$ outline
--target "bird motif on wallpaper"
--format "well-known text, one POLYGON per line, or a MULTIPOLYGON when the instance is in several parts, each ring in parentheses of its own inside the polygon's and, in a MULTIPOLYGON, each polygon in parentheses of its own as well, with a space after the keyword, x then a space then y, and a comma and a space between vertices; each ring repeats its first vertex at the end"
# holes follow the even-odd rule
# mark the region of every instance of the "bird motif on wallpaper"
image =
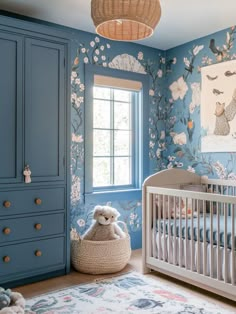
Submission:
POLYGON ((215 76, 213 77, 209 75, 207 75, 205 76, 209 79, 208 80, 212 81, 217 79, 218 77, 219 76, 215 76))
POLYGON ((217 89, 214 89, 212 90, 214 95, 219 96, 220 94, 224 94, 224 92, 217 89))
POLYGON ((220 51, 220 49, 216 47, 215 43, 215 39, 211 39, 210 42, 209 47, 211 50, 216 56, 217 58, 217 56, 222 58, 223 57, 223 53, 221 49, 220 51))
POLYGON ((232 72, 231 71, 227 71, 224 73, 226 77, 230 77, 234 75, 236 75, 236 71, 232 72))
POLYGON ((189 141, 192 142, 194 132, 195 126, 195 124, 193 120, 189 117, 187 123, 187 130, 189 138, 189 141))

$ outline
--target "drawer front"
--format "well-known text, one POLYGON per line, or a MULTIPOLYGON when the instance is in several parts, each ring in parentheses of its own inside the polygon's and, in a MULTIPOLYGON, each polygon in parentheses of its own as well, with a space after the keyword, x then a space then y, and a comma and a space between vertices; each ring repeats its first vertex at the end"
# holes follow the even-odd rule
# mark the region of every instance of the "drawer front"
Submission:
POLYGON ((36 271, 42 269, 45 274, 47 271, 47 267, 57 266, 59 267, 65 265, 65 241, 64 237, 38 241, 37 241, 15 245, 11 245, 0 247, 0 276, 6 276, 15 274, 17 276, 24 272, 31 272, 36 271))
POLYGON ((44 236, 55 235, 63 233, 65 229, 64 218, 64 213, 59 213, 61 214, 46 215, 23 218, 14 219, 0 220, 0 232, 1 234, 0 239, 0 243, 4 243, 12 241, 34 238, 44 236))
POLYGON ((0 192, 0 216, 13 215, 25 213, 36 213, 46 211, 56 210, 60 210, 64 209, 65 205, 65 192, 64 188, 50 188, 46 189, 37 189, 17 191, 12 191, 0 192))

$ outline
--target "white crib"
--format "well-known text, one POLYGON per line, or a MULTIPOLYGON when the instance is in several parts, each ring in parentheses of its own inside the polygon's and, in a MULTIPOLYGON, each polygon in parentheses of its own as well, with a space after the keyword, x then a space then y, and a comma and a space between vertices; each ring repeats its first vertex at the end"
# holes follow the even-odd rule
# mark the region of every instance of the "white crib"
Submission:
POLYGON ((147 178, 143 185, 142 207, 143 211, 143 272, 146 273, 151 270, 158 271, 236 301, 236 185, 236 181, 206 179, 188 171, 179 169, 171 169, 159 172, 147 178))

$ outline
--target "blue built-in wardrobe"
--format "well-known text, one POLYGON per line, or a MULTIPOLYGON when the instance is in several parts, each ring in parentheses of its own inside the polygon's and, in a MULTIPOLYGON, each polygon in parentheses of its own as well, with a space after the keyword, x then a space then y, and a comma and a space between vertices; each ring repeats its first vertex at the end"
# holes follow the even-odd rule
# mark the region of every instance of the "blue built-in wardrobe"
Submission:
POLYGON ((70 139, 69 70, 69 42, 65 33, 51 27, 0 15, 0 286, 13 286, 69 272, 69 163, 70 139))

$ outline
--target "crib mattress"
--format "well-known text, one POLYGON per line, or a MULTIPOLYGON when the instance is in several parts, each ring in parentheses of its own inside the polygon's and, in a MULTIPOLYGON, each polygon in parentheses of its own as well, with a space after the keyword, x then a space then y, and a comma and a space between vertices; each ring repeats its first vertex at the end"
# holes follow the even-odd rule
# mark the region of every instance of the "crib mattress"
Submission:
MULTIPOLYGON (((236 251, 236 216, 234 222, 234 228, 235 230, 233 238, 231 235, 232 233, 232 220, 230 216, 227 222, 227 247, 232 250, 232 240, 234 237, 235 249, 236 251)), ((186 231, 186 219, 182 219, 181 226, 180 223, 180 219, 176 219, 176 237, 180 238, 180 230, 182 230, 182 238, 185 239, 186 231)), ((213 244, 216 245, 218 244, 218 222, 217 215, 213 215, 213 244)), ((220 216, 220 229, 219 227, 220 232, 219 241, 221 247, 224 247, 225 231, 224 220, 224 216, 220 216)), ((206 242, 210 243, 211 235, 211 220, 210 215, 206 215, 206 242)), ((198 219, 193 217, 193 240, 196 241, 198 240, 198 219)), ((200 234, 200 242, 204 242, 204 218, 202 215, 199 220, 200 234)), ((164 225, 167 236, 169 232, 169 219, 164 220, 162 219, 160 223, 161 228, 161 232, 164 233, 164 225)), ((192 233, 191 230, 191 221, 190 217, 187 221, 187 236, 188 240, 191 240, 192 233)), ((175 235, 174 219, 170 219, 170 229, 171 237, 175 235)), ((157 220, 157 230, 158 232, 159 224, 157 220)))

